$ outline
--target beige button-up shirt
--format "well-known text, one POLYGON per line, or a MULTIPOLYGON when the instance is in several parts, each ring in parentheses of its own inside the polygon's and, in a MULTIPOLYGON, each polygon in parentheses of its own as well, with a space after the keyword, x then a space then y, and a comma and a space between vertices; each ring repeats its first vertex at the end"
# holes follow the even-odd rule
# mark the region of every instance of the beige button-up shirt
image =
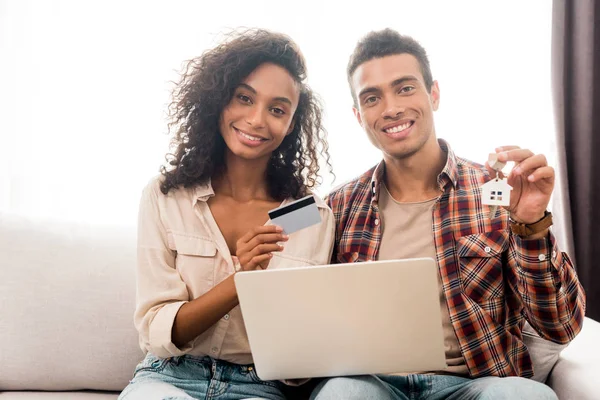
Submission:
MULTIPOLYGON (((134 318, 142 350, 164 358, 186 354, 198 356, 208 356, 239 364, 249 364, 253 362, 242 316, 239 305, 233 309, 210 328, 182 348, 178 348, 172 343, 171 332, 175 317, 179 309, 184 303, 203 295, 236 271, 235 262, 206 202, 215 194, 210 183, 192 188, 173 189, 165 196, 160 190, 160 176, 149 183, 143 192, 140 204, 138 228, 137 295, 134 318)), ((334 224, 332 212, 321 199, 315 196, 322 222, 291 234, 282 252, 273 253, 268 269, 329 264, 334 241, 334 224)), ((284 200, 284 205, 295 199, 284 200)))

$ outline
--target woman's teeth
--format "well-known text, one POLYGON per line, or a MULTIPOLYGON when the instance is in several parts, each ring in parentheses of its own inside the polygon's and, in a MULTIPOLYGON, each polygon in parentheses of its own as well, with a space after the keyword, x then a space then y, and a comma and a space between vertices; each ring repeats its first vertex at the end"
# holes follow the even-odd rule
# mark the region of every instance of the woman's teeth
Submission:
POLYGON ((259 141, 264 140, 261 138, 252 136, 245 133, 240 130, 238 130, 239 134, 246 138, 253 141, 259 141))

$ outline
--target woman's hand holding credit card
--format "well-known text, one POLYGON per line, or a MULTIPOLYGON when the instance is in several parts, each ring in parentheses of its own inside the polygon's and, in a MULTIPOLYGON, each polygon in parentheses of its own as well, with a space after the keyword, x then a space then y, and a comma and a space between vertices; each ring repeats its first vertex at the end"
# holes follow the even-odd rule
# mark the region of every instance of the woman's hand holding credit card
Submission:
POLYGON ((238 240, 236 254, 240 264, 241 270, 248 271, 267 268, 274 252, 279 252, 283 250, 283 246, 280 243, 288 240, 289 235, 297 231, 321 222, 321 217, 317 207, 314 195, 310 195, 286 205, 269 211, 268 214, 271 219, 272 225, 266 225, 257 227, 253 229, 238 240))
POLYGON ((321 217, 313 195, 309 195, 286 205, 269 211, 268 213, 273 224, 282 227, 284 232, 289 235, 297 231, 321 222, 321 217))
POLYGON ((274 225, 257 226, 239 239, 236 244, 237 248, 236 254, 240 264, 241 270, 248 271, 267 268, 273 252, 283 251, 283 246, 278 243, 288 241, 288 236, 284 233, 281 227, 274 225))

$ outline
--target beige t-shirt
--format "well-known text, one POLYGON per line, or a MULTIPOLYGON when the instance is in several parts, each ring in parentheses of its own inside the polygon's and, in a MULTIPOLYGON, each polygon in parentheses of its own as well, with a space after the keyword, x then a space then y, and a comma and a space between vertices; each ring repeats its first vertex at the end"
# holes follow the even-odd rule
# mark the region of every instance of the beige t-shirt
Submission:
MULTIPOLYGON (((426 257, 437 259, 432 227, 432 210, 437 198, 415 203, 400 203, 393 199, 383 182, 379 198, 379 206, 382 217, 382 239, 380 244, 379 255, 379 260, 426 257)), ((441 280, 438 273, 438 283, 440 295, 440 308, 441 308, 447 369, 438 372, 468 376, 468 370, 461 352, 455 332, 451 324, 445 297, 442 290, 441 280)))
MULTIPOLYGON (((179 309, 183 304, 204 294, 239 269, 239 263, 231 255, 228 246, 213 217, 206 201, 215 194, 210 183, 192 188, 180 188, 163 195, 159 187, 159 180, 155 179, 144 189, 140 205, 138 228, 137 295, 134 322, 140 336, 139 341, 141 349, 162 358, 185 355, 208 356, 239 364, 249 364, 253 361, 240 308, 238 305, 206 331, 180 349, 172 343, 171 333, 174 320, 179 309)), ((269 264, 269 269, 328 264, 332 254, 335 226, 332 212, 322 200, 314 196, 323 222, 291 234, 282 252, 275 253, 269 264)), ((283 204, 294 200, 289 198, 283 204)))

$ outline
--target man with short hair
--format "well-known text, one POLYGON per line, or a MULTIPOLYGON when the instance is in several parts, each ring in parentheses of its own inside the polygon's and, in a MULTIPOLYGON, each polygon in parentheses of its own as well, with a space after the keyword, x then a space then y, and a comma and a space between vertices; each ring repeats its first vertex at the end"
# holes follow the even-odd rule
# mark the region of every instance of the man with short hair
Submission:
POLYGON ((383 152, 383 161, 356 179, 333 191, 327 198, 336 219, 336 241, 332 262, 340 263, 421 257, 437 259, 447 370, 424 373, 334 378, 322 382, 312 394, 315 399, 413 399, 500 399, 556 399, 554 392, 547 386, 529 379, 533 374, 532 363, 521 333, 525 318, 543 338, 558 343, 568 343, 580 332, 585 310, 585 296, 568 255, 560 251, 550 230, 551 214, 546 211, 554 185, 555 174, 543 155, 513 146, 498 147, 496 151, 499 162, 516 162, 507 179, 513 189, 508 207, 499 209, 490 219, 490 207, 482 204, 481 186, 497 175, 490 165, 483 166, 455 156, 447 142, 436 138, 433 114, 439 106, 440 92, 437 81, 433 81, 426 52, 414 39, 388 29, 367 34, 357 45, 350 59, 347 72, 354 103, 353 112, 373 144, 383 152))

